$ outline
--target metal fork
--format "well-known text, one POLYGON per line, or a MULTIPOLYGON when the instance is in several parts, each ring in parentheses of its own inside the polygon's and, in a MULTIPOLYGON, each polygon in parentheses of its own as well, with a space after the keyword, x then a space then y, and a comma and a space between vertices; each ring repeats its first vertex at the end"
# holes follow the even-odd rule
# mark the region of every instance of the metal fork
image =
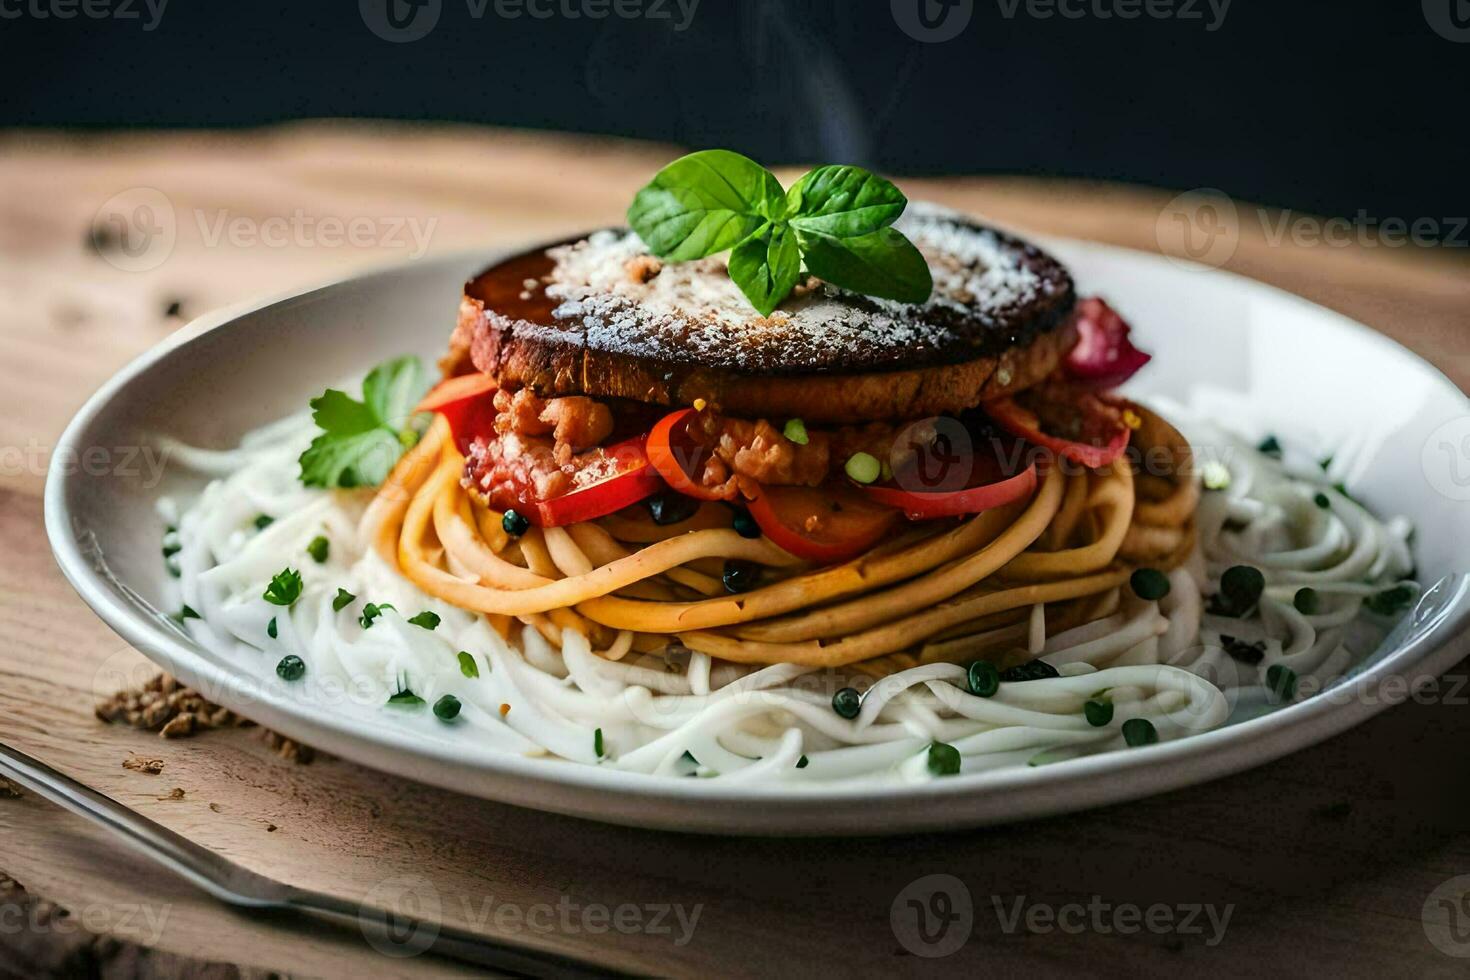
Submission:
POLYGON ((283 910, 353 924, 368 938, 392 944, 401 956, 421 951, 512 975, 594 977, 617 976, 617 972, 554 953, 492 939, 447 925, 418 920, 329 895, 287 885, 244 868, 150 820, 123 805, 11 747, 0 743, 0 773, 56 804, 107 828, 141 853, 183 877, 218 900, 242 908, 283 910), (414 936, 411 949, 397 937, 414 936))

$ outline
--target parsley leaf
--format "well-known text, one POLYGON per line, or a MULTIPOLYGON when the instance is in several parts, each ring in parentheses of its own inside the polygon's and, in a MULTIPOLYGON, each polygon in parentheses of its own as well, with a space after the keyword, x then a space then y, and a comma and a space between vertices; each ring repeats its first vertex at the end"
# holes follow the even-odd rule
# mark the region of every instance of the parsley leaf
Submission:
POLYGON ((478 665, 473 655, 465 651, 460 651, 457 656, 461 672, 466 678, 472 679, 476 679, 480 677, 480 673, 478 665))
POLYGON ((423 366, 417 357, 405 356, 385 362, 374 368, 363 382, 363 401, 358 401, 341 391, 330 389, 310 402, 314 422, 322 431, 300 457, 301 481, 305 486, 345 488, 380 485, 406 448, 417 438, 412 409, 426 388, 423 366))
POLYGON ((291 606, 300 598, 303 588, 303 583, 300 572, 287 568, 275 575, 263 593, 263 598, 269 603, 280 606, 291 606))
POLYGON ((435 630, 441 621, 440 617, 435 613, 431 611, 423 611, 411 617, 407 620, 408 623, 428 630, 435 630))

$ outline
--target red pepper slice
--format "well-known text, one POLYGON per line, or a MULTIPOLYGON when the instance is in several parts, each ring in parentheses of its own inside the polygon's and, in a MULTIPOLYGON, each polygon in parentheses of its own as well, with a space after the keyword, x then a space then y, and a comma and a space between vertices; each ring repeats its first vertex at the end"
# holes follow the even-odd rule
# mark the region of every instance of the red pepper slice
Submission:
POLYGON ((886 483, 860 487, 861 491, 875 502, 902 510, 911 521, 975 514, 1030 497, 1035 491, 1038 481, 1037 466, 1032 462, 1021 473, 1008 477, 1004 475, 998 461, 977 454, 969 486, 955 491, 939 492, 905 489, 902 477, 886 483))
POLYGON ((761 486, 759 495, 749 503, 749 510, 765 535, 790 554, 819 564, 834 564, 854 557, 870 549, 887 535, 900 516, 898 510, 873 502, 856 489, 842 482, 819 487, 761 486))
POLYGON ((645 437, 640 436, 596 451, 575 476, 573 490, 548 500, 525 504, 517 510, 538 527, 558 527, 602 517, 642 500, 663 487, 663 481, 650 463, 645 450, 645 437))
POLYGON ((1118 397, 1098 392, 1080 384, 1051 380, 1011 396, 985 403, 982 408, 998 424, 1007 431, 1083 466, 1097 468, 1107 465, 1122 455, 1130 440, 1131 430, 1126 419, 1131 403, 1118 397))
POLYGON ((464 454, 475 437, 492 433, 496 412, 492 398, 498 387, 497 382, 488 375, 476 372, 444 380, 431 389, 416 407, 414 412, 436 412, 445 416, 460 452, 464 454))
POLYGON ((648 436, 647 455, 653 467, 671 488, 686 495, 703 500, 729 500, 734 494, 734 484, 717 487, 708 487, 700 483, 698 477, 712 452, 691 429, 698 416, 696 409, 686 408, 667 415, 654 425, 648 436))

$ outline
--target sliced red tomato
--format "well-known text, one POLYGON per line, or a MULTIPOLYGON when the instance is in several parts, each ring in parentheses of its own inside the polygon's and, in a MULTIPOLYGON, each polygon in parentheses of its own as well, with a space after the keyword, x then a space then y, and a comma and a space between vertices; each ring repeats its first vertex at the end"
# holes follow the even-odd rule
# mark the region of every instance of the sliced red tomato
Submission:
POLYGON ((1049 380, 1012 396, 985 403, 983 409, 996 423, 1009 432, 1081 465, 1093 468, 1105 466, 1120 457, 1128 445, 1132 431, 1126 419, 1131 405, 1125 400, 1072 382, 1049 380))
POLYGON ((901 475, 886 483, 860 487, 861 492, 870 499, 886 506, 898 508, 911 520, 940 518, 978 513, 1030 497, 1035 491, 1038 480, 1036 464, 1031 462, 1021 473, 1010 476, 1005 475, 998 461, 983 455, 976 455, 969 485, 962 489, 945 492, 931 492, 907 488, 901 475))
POLYGON ((1078 332, 1078 341, 1064 361, 1064 369, 1070 378, 1094 388, 1109 389, 1120 386, 1151 360, 1151 356, 1135 347, 1129 339, 1131 328, 1119 315, 1100 298, 1092 297, 1080 301, 1073 319, 1078 332))
POLYGON ((415 408, 415 412, 436 412, 445 416, 461 453, 466 452, 469 444, 475 436, 492 432, 496 412, 493 402, 493 396, 498 387, 494 379, 483 373, 475 372, 442 381, 432 389, 415 408))
POLYGON ((642 500, 663 487, 663 481, 650 463, 645 450, 645 437, 638 437, 612 446, 595 450, 575 475, 572 490, 548 500, 526 504, 517 510, 534 524, 544 527, 558 527, 602 517, 642 500))
POLYGON ((729 499, 734 493, 733 485, 713 488, 702 485, 698 478, 711 452, 692 428, 698 417, 698 412, 689 407, 669 414, 656 423, 648 435, 647 448, 648 458, 657 472, 670 487, 683 494, 703 500, 729 499))
POLYGON ((823 564, 833 564, 855 557, 880 542, 899 519, 899 511, 870 500, 855 488, 841 482, 817 487, 761 486, 759 496, 749 502, 749 510, 764 534, 780 547, 797 557, 823 564))

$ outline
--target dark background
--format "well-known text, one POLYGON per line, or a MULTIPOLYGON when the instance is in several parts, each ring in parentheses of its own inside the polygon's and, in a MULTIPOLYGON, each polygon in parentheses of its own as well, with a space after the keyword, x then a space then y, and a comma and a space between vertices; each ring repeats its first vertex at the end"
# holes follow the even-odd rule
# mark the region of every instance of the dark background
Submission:
POLYGON ((36 17, 34 7, 82 0, 0 0, 0 125, 109 128, 251 126, 304 117, 380 117, 471 122, 649 137, 694 146, 727 145, 767 162, 862 162, 895 174, 1022 172, 1120 180, 1176 189, 1215 187, 1243 200, 1374 221, 1387 217, 1444 219, 1469 213, 1470 134, 1465 103, 1470 84, 1470 43, 1454 43, 1431 27, 1434 4, 1470 25, 1470 0, 1321 1, 1235 0, 1216 30, 1207 0, 1190 0, 1199 19, 1037 19, 1023 6, 1007 18, 1010 0, 973 0, 973 16, 957 38, 939 43, 918 42, 900 28, 889 0, 701 0, 686 30, 674 30, 682 14, 669 0, 669 19, 501 18, 491 3, 477 19, 466 0, 414 0, 442 4, 438 23, 421 40, 389 44, 370 30, 356 0, 271 4, 172 0, 151 32, 145 0, 87 0, 131 4, 139 19, 36 17))

